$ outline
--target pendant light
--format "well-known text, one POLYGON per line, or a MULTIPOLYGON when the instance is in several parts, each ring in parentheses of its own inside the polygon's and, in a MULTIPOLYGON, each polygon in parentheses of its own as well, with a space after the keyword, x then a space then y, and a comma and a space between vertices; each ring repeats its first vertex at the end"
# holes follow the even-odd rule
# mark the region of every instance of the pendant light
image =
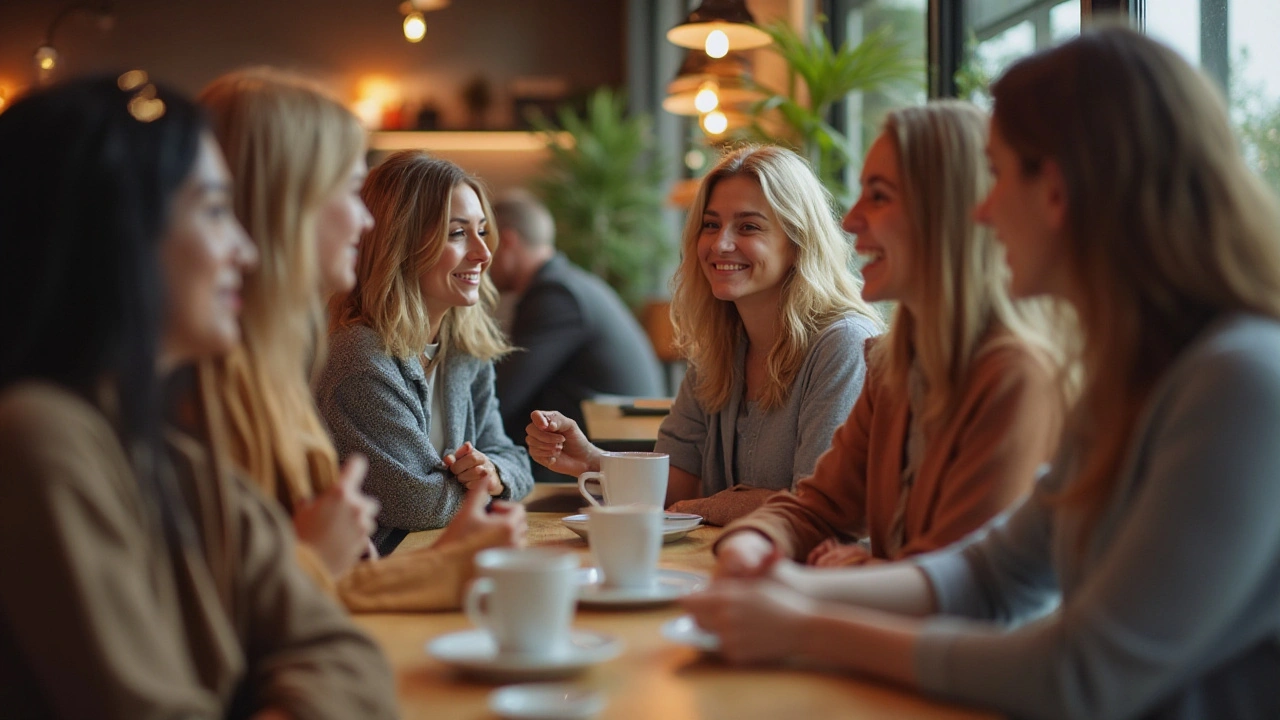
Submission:
POLYGON ((722 58, 729 52, 757 48, 770 44, 771 40, 768 34, 754 26, 754 19, 743 0, 703 0, 699 7, 692 11, 683 23, 672 28, 667 34, 667 40, 679 46, 702 51, 714 58, 722 58))
POLYGON ((699 50, 690 50, 676 76, 667 86, 667 95, 662 104, 665 111, 678 115, 699 116, 717 110, 735 109, 752 102, 762 100, 764 95, 752 87, 750 63, 743 55, 731 53, 720 59, 711 58, 699 50))

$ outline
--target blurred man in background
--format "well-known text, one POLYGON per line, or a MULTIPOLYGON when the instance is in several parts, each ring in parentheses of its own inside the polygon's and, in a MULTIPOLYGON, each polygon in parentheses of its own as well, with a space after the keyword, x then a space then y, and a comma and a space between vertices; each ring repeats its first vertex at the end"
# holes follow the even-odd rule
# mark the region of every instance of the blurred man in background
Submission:
MULTIPOLYGON (((661 367, 649 340, 629 309, 603 280, 571 263, 554 245, 555 226, 550 212, 528 192, 518 191, 504 195, 492 206, 501 239, 489 272, 499 291, 517 296, 511 328, 512 342, 519 349, 497 365, 497 392, 506 431, 512 439, 523 446, 527 422, 533 409, 556 410, 582 424, 581 401, 602 394, 654 397, 666 395, 661 367)), ((545 468, 535 467, 535 480, 564 480, 545 468)))

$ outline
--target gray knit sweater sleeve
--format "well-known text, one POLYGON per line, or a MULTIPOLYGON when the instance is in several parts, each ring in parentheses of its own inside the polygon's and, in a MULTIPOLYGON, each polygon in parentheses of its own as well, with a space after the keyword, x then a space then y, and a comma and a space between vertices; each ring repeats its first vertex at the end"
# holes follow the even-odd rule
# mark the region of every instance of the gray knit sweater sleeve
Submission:
POLYGON ((452 518, 465 496, 465 487, 449 474, 429 438, 428 404, 394 358, 382 351, 373 331, 363 326, 341 330, 332 337, 328 361, 319 378, 316 390, 318 407, 331 433, 340 458, 359 452, 369 459, 369 468, 362 490, 381 502, 376 538, 389 527, 412 531, 443 527, 452 518))
POLYGON ((1015 629, 943 617, 926 628, 916 648, 916 673, 923 688, 949 697, 989 705, 1023 718, 1159 718, 1276 717, 1280 707, 1274 680, 1280 672, 1280 587, 1280 417, 1280 324, 1257 318, 1236 318, 1209 332, 1165 374, 1131 440, 1125 469, 1088 545, 1080 552, 1078 519, 1039 493, 984 537, 963 548, 929 556, 919 562, 938 592, 942 612, 1000 616, 1009 587, 1045 587, 1052 572, 1062 585, 1064 602, 1053 613, 1015 629))

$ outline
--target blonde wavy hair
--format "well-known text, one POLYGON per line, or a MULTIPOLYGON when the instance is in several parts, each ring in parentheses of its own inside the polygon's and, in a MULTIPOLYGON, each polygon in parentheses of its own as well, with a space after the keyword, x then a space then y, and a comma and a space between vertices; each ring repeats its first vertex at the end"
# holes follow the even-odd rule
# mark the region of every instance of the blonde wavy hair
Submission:
POLYGON ((259 269, 245 278, 242 344, 255 385, 261 390, 267 429, 282 463, 294 473, 306 472, 305 449, 296 439, 303 437, 310 448, 333 454, 310 390, 310 376, 323 364, 326 336, 317 245, 319 213, 328 198, 348 182, 352 166, 366 149, 366 133, 357 118, 317 83, 270 68, 251 68, 222 75, 201 91, 198 100, 209 112, 212 128, 226 158, 234 181, 234 211, 259 249, 259 269))
MULTIPOLYGON (((699 378, 693 390, 701 406, 715 413, 729 402, 735 372, 733 348, 739 343, 745 328, 734 303, 716 299, 700 264, 697 247, 705 209, 717 183, 729 177, 748 177, 757 182, 795 250, 795 264, 782 282, 780 332, 766 359, 767 379, 759 400, 762 410, 783 405, 815 338, 833 322, 850 313, 858 313, 881 327, 879 315, 861 297, 861 280, 854 269, 851 244, 839 226, 832 196, 819 182, 809 165, 792 151, 776 146, 745 146, 728 154, 704 177, 690 209, 682 237, 682 258, 672 281, 671 315, 677 346, 699 378)), ((849 352, 861 352, 861 348, 849 348, 849 352)))
POLYGON ((874 345, 869 359, 889 385, 907 393, 909 372, 914 362, 927 382, 922 419, 926 427, 946 420, 960 402, 972 363, 985 351, 1009 340, 1019 340, 1046 350, 1046 358, 1061 359, 1061 353, 1045 329, 1051 310, 1047 301, 1013 301, 1009 294, 1009 275, 1004 251, 991 230, 975 224, 972 211, 992 186, 985 155, 988 119, 977 107, 962 101, 934 101, 923 106, 906 108, 888 113, 881 133, 896 150, 903 201, 913 235, 908 274, 918 290, 917 313, 898 303, 887 335, 874 345))
MULTIPOLYGON (((451 162, 432 157, 421 151, 400 151, 389 156, 370 172, 361 194, 376 222, 360 241, 356 284, 350 292, 334 299, 331 308, 334 329, 361 323, 375 330, 388 353, 402 359, 420 356, 431 342, 429 315, 420 287, 420 278, 440 260, 447 240, 453 189, 464 184, 472 188, 479 198, 489 231, 484 241, 491 252, 496 251, 498 234, 490 203, 482 183, 451 162)), ((446 353, 456 350, 488 362, 512 350, 489 312, 497 303, 497 292, 487 272, 481 276, 479 305, 448 308, 439 324, 440 350, 427 369, 442 361, 446 353)))
POLYGON ((1068 420, 1066 443, 1078 463, 1079 475, 1060 500, 1082 509, 1090 526, 1112 493, 1139 416, 1153 389, 1176 358, 1207 325, 1225 313, 1246 311, 1280 319, 1280 210, 1273 195, 1247 167, 1230 125, 1223 98, 1213 83, 1165 46, 1127 29, 1115 27, 1089 31, 1075 39, 1017 62, 994 85, 994 128, 1020 159, 1023 176, 1036 177, 1050 160, 1060 171, 1067 193, 1064 237, 1067 275, 1074 286, 1070 293, 1082 330, 1083 395, 1068 420))

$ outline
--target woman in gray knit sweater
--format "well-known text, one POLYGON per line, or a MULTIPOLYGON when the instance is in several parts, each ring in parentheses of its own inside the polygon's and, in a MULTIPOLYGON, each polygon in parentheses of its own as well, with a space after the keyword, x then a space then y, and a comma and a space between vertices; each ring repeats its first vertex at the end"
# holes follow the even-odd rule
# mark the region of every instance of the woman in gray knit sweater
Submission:
MULTIPOLYGON (((486 273, 497 238, 489 232, 492 214, 482 185, 453 164, 413 150, 393 154, 369 174, 361 194, 376 223, 359 245, 355 288, 333 301, 329 359, 316 384, 317 403, 342 457, 358 451, 370 460, 364 490, 382 503, 373 542, 383 555, 393 549, 407 532, 445 526, 461 506, 469 488, 478 482, 500 500, 521 500, 533 487, 528 455, 505 435, 494 390, 493 361, 510 349, 487 310, 497 295, 486 273)), ((503 513, 512 507, 499 501, 492 508, 503 513)))
MULTIPOLYGON (((677 341, 690 367, 658 435, 656 450, 671 456, 666 501, 676 511, 702 514, 709 523, 722 525, 753 510, 775 493, 790 491, 799 480, 809 475, 862 389, 866 368, 862 348, 882 327, 877 313, 861 297, 862 280, 854 269, 851 245, 839 226, 832 200, 804 159, 779 146, 745 147, 726 155, 703 179, 682 233, 683 258, 673 277, 672 315, 677 341)), ((575 475, 600 468, 601 451, 590 443, 574 421, 558 413, 536 411, 526 433, 532 458, 554 471, 575 475)))
POLYGON ((1242 159, 1218 90, 1173 51, 1127 29, 1097 30, 1017 63, 991 88, 995 102, 987 152, 997 181, 976 213, 1006 244, 1015 295, 1055 295, 1071 303, 1081 321, 1083 384, 1053 469, 1024 503, 960 543, 908 563, 818 574, 781 560, 769 570, 770 580, 724 582, 687 603, 700 625, 718 634, 727 658, 738 663, 801 656, 1025 718, 1277 718, 1280 713, 1280 533, 1275 518, 1280 492, 1280 207, 1242 159))

